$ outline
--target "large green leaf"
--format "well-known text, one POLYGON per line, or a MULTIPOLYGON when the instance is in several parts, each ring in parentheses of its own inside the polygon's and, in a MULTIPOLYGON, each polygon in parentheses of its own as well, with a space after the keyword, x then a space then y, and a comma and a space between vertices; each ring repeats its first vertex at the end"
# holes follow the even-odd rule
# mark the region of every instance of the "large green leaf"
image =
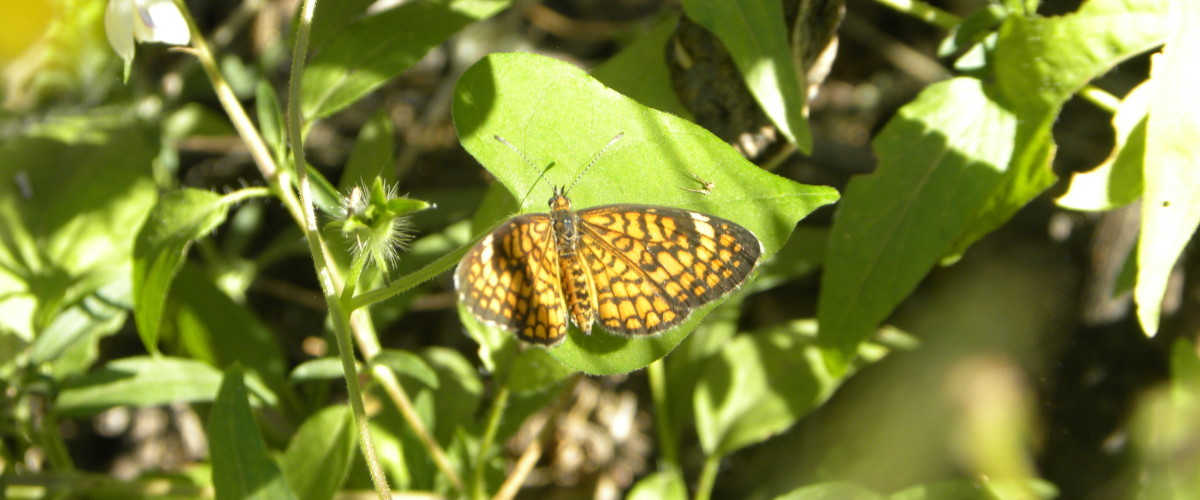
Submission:
POLYGON ((710 359, 700 375, 694 396, 696 430, 703 450, 709 456, 723 456, 746 446, 763 441, 789 427, 827 398, 837 383, 837 378, 828 372, 819 350, 812 341, 816 337, 812 322, 798 322, 760 332, 737 336, 725 344, 717 355, 710 359))
MULTIPOLYGON (((268 451, 252 414, 241 368, 235 364, 226 371, 208 420, 207 427, 214 490, 216 498, 283 500, 296 498, 285 477, 268 451)), ((325 474, 333 474, 331 470, 325 470, 325 474)))
POLYGON ((1166 11, 1169 0, 1088 0, 1073 14, 1048 17, 1010 14, 1001 26, 995 49, 994 74, 998 88, 1004 99, 1015 107, 1019 114, 1030 116, 1048 113, 1057 114, 1058 107, 1089 81, 1105 72, 1117 63, 1162 43, 1166 32, 1166 11))
POLYGON ((353 418, 350 408, 344 405, 326 407, 307 419, 292 438, 280 464, 287 478, 292 491, 302 500, 327 500, 333 497, 348 475, 357 444, 353 418))
POLYGON ((138 233, 134 249, 133 280, 135 318, 142 341, 148 351, 156 352, 163 311, 171 283, 182 264, 188 247, 193 240, 205 236, 224 221, 231 201, 211 192, 195 189, 185 188, 162 196, 150 217, 138 233))
POLYGON ((1196 55, 1200 53, 1200 35, 1196 29, 1200 22, 1200 2, 1171 2, 1172 31, 1163 53, 1153 57, 1151 75, 1153 88, 1147 125, 1144 175, 1145 187, 1141 214, 1142 228, 1139 239, 1137 260, 1138 270, 1134 293, 1139 321, 1147 334, 1153 335, 1157 332, 1162 301, 1172 269, 1200 223, 1200 154, 1200 103, 1194 94, 1198 74, 1196 55))
POLYGON ((110 110, 84 115, 64 115, 49 117, 28 128, 9 131, 19 133, 0 144, 0 252, 0 330, 12 331, 28 343, 53 321, 63 308, 70 307, 96 290, 128 275, 135 232, 153 205, 157 195, 150 169, 159 147, 157 136, 129 114, 110 110))
POLYGON ((380 13, 368 16, 351 23, 329 41, 311 61, 303 78, 301 94, 303 113, 306 120, 320 118, 341 110, 418 62, 426 53, 469 24, 490 17, 510 4, 509 0, 417 0, 403 3, 380 13))
POLYGON ((1056 181, 1050 165, 1055 149, 1050 129, 1063 103, 1089 81, 1108 72, 1118 63, 1163 42, 1166 0, 1090 0, 1074 14, 1050 17, 1009 15, 1001 26, 995 47, 991 70, 995 77, 996 100, 1015 112, 1019 121, 1012 162, 1006 171, 1004 180, 976 213, 947 255, 959 256, 969 245, 993 231, 1056 181))
MULTIPOLYGON (((614 203, 644 203, 684 208, 723 217, 743 225, 760 238, 769 258, 787 240, 797 221, 818 207, 836 201, 837 193, 830 188, 798 184, 759 169, 707 131, 678 117, 650 109, 603 86, 580 70, 565 63, 533 54, 491 54, 462 75, 456 90, 453 115, 463 145, 521 202, 521 212, 544 212, 554 186, 566 187, 577 208, 614 203), (715 185, 709 194, 686 191, 696 185, 695 175, 715 185), (539 170, 549 164, 555 165, 543 174, 539 170), (496 139, 500 135, 512 148, 496 139), (580 175, 594 159, 591 169, 580 175)), ((711 305, 701 309, 681 326, 660 335, 632 338, 604 334, 590 335, 572 334, 549 353, 569 368, 595 374, 622 373, 638 369, 667 354, 706 314, 711 305)))
POLYGON ((1001 182, 1011 155, 1018 120, 1011 112, 989 98, 978 79, 960 78, 933 85, 898 112, 872 144, 881 161, 875 173, 853 179, 847 188, 842 206, 832 230, 818 308, 822 342, 843 368, 858 346, 946 253, 954 239, 965 230, 971 215, 985 203, 988 196, 1001 182))
POLYGON ((684 0, 683 5, 688 16, 698 24, 713 32, 721 41, 732 57, 749 89, 766 113, 789 141, 802 151, 812 151, 812 136, 803 113, 805 102, 804 85, 792 57, 781 1, 773 0, 746 0, 722 1, 684 0))

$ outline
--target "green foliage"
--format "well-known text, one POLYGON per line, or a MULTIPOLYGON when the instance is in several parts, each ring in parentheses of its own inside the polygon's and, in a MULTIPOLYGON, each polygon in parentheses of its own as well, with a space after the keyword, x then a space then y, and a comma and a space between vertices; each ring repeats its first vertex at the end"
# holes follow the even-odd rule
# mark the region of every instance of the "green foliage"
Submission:
POLYGON ((843 365, 857 346, 908 295, 939 259, 959 256, 972 243, 996 228, 1055 180, 1048 164, 1055 147, 1049 128, 1064 102, 1077 90, 1118 63, 1163 41, 1164 1, 1121 2, 1098 0, 1086 3, 1078 13, 1049 18, 1011 13, 1001 24, 987 64, 996 84, 972 78, 960 78, 928 87, 918 99, 902 108, 872 144, 881 161, 877 172, 851 182, 831 240, 830 259, 822 289, 819 317, 829 360, 843 365))
MULTIPOLYGON (((488 21, 514 4, 506 0, 414 0, 373 12, 367 0, 318 2, 303 76, 282 74, 282 48, 304 37, 283 35, 264 49, 217 57, 206 44, 173 53, 143 44, 122 88, 119 62, 102 44, 96 3, 62 0, 56 28, 6 75, 0 139, 0 498, 19 497, 32 486, 45 497, 157 497, 164 481, 179 489, 160 495, 324 499, 380 486, 374 474, 399 492, 482 499, 521 482, 510 440, 649 432, 657 446, 630 439, 640 455, 628 461, 614 445, 612 462, 656 461, 623 485, 627 498, 706 499, 722 490, 726 467, 770 448, 850 387, 843 382, 898 349, 922 352, 927 347, 887 326, 937 264, 950 265, 1054 185, 1055 129, 1067 101, 1119 63, 1157 48, 1148 78, 1110 106, 1116 145, 1098 168, 1074 176, 1057 207, 1098 212, 1142 201, 1139 243, 1115 289, 1133 289, 1141 328, 1151 336, 1159 329, 1168 279, 1200 223, 1200 101, 1193 97, 1200 3, 1168 0, 1088 0, 1075 13, 1040 17, 1037 0, 992 1, 964 19, 926 16, 947 31, 938 49, 961 73, 925 87, 896 111, 870 142, 879 164, 843 189, 802 184, 819 165, 773 170, 756 165, 694 122, 675 92, 669 55, 681 15, 712 32, 730 54, 744 83, 791 150, 813 151, 805 83, 780 1, 683 2, 621 32, 623 49, 587 71, 534 53, 484 53, 513 22, 488 21), (457 302, 446 276, 481 235, 518 213, 543 213, 554 188, 566 188, 577 209, 628 202, 678 207, 726 218, 750 229, 764 244, 763 259, 745 286, 660 335, 635 337, 573 331, 555 348, 528 347, 507 332, 481 324, 457 302), (164 406, 205 420, 208 450, 166 481, 153 470, 131 480, 94 474, 70 435, 116 408, 164 406), (577 415, 580 379, 638 392, 640 409, 618 426, 577 415), (428 96, 380 97, 453 36, 442 73, 428 96), (303 217, 301 173, 316 211, 315 233, 303 217), (461 145, 459 156, 426 165, 420 154, 461 145), (291 150, 290 124, 305 133, 309 160, 291 150), (458 143, 436 123, 448 102, 458 143), (811 213, 839 201, 835 215, 804 222, 811 213), (160 57, 196 57, 200 64, 161 64, 160 57), (820 288, 815 304, 802 301, 796 291, 820 288), (276 95, 294 77, 300 94, 276 95), (253 98, 255 121, 239 106, 253 98), (528 423, 553 425, 540 436, 528 423), (289 101, 303 112, 289 118, 289 101)), ((1054 498, 1059 490, 1034 471, 1036 422, 1019 381, 969 389, 947 409, 953 463, 880 488, 837 466, 859 451, 831 436, 832 457, 773 483, 751 474, 744 497, 787 499, 1054 498)), ((1174 342, 1167 386, 1144 395, 1118 430, 1130 436, 1129 497, 1179 497, 1196 490, 1195 426, 1200 398, 1200 360, 1191 341, 1174 342)), ((962 385, 999 372, 962 370, 947 377, 962 385)), ((908 14, 935 11, 915 3, 908 14)))
POLYGON ((133 270, 134 310, 140 334, 148 352, 158 353, 158 337, 168 290, 172 281, 182 265, 188 247, 192 241, 209 233, 225 220, 229 202, 210 192, 192 189, 185 189, 167 195, 160 199, 149 220, 139 233, 134 249, 133 270))
MULTIPOLYGON (((252 414, 240 367, 234 365, 226 371, 206 426, 213 466, 213 484, 217 498, 292 499, 296 498, 278 465, 269 454, 252 414)), ((325 469, 324 473, 331 473, 337 470, 325 469)))
POLYGON ((803 77, 799 75, 788 39, 788 27, 784 21, 783 8, 780 2, 769 0, 746 0, 735 2, 710 2, 698 0, 685 0, 683 4, 687 15, 699 24, 713 32, 721 41, 742 73, 743 80, 762 108, 790 143, 805 153, 812 150, 812 138, 803 111, 805 104, 803 77))
POLYGON ((470 23, 486 19, 508 6, 508 0, 460 0, 444 1, 422 0, 403 3, 386 11, 358 19, 330 38, 313 59, 303 81, 303 112, 306 119, 318 119, 334 113, 353 103, 410 67, 434 47, 470 23))

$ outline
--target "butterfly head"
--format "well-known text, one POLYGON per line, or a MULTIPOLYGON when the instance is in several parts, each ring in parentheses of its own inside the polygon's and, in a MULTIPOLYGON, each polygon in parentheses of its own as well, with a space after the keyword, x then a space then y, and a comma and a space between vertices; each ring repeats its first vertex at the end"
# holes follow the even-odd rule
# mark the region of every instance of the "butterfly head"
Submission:
POLYGON ((555 186, 553 194, 548 203, 551 211, 571 210, 571 201, 567 197, 564 190, 562 188, 555 186))

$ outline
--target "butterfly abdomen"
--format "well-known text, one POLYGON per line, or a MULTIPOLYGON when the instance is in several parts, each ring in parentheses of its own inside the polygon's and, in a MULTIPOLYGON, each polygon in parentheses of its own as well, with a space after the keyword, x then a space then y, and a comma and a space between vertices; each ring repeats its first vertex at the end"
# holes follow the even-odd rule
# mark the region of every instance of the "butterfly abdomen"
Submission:
POLYGON ((584 261, 580 256, 579 217, 571 208, 570 201, 564 196, 558 193, 550 202, 551 208, 550 216, 554 227, 555 243, 560 259, 560 274, 562 281, 564 295, 569 306, 569 313, 574 323, 584 332, 589 332, 596 317, 596 302, 590 277, 584 261))

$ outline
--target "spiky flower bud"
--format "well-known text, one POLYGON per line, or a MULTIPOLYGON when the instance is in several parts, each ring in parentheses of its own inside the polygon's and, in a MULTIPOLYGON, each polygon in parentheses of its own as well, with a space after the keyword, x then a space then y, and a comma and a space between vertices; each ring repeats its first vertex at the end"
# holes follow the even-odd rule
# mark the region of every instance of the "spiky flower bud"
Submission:
POLYGON ((364 254, 385 276, 398 260, 401 252, 406 249, 413 236, 409 214, 433 206, 429 203, 397 196, 395 186, 387 186, 377 177, 370 186, 355 186, 343 200, 341 227, 342 233, 356 242, 352 249, 356 259, 364 254))

